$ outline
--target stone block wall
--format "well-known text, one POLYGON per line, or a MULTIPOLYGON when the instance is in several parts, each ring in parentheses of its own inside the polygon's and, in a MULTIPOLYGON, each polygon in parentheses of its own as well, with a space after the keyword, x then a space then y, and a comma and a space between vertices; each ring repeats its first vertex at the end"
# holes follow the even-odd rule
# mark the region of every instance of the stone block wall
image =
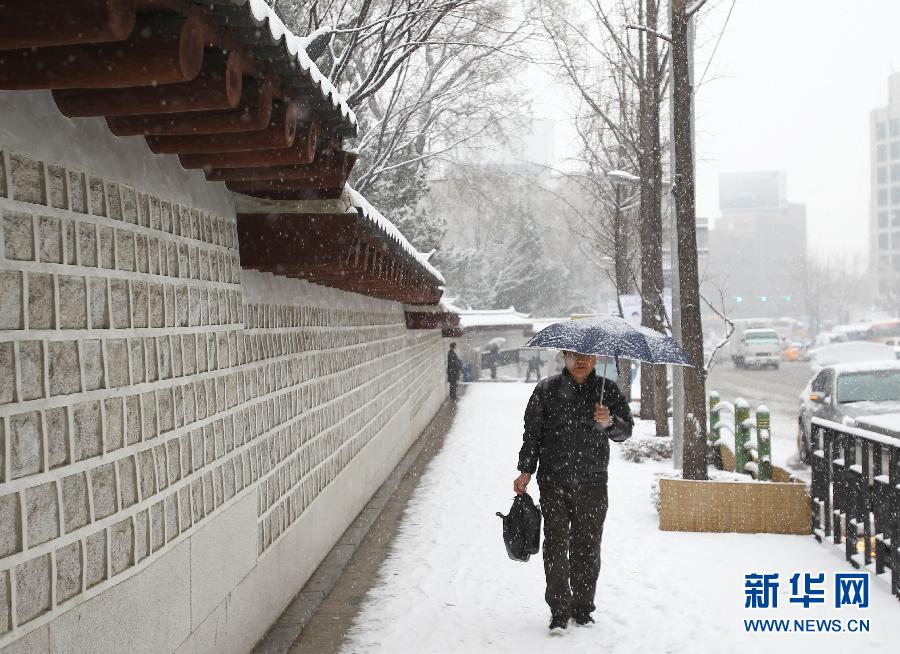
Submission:
MULTIPOLYGON (((299 543, 312 525, 300 519, 328 488, 340 488, 347 500, 313 538, 318 545, 292 554, 296 570, 311 570, 353 517, 445 397, 440 332, 407 332, 401 306, 241 270, 233 213, 211 211, 140 189, 140 178, 125 183, 4 149, 0 155, 0 648, 26 637, 50 645, 77 637, 63 614, 91 615, 89 607, 117 585, 153 568, 156 585, 162 565, 177 569, 179 544, 191 541, 190 569, 196 574, 228 548, 223 539, 197 538, 205 526, 257 544, 243 559, 248 578, 257 570, 271 577, 264 560, 288 534, 299 543), (350 465, 361 482, 340 475, 350 465), (250 516, 245 520, 225 520, 226 513, 250 516), (242 512, 251 497, 256 512, 242 512)), ((224 584, 190 575, 190 621, 172 627, 172 644, 199 638, 196 630, 238 592, 240 576, 224 584)), ((260 635, 297 588, 280 588, 268 611, 245 629, 260 635)), ((100 649, 134 652, 141 648, 111 636, 100 649)), ((153 620, 153 616, 128 616, 129 620, 153 620)))

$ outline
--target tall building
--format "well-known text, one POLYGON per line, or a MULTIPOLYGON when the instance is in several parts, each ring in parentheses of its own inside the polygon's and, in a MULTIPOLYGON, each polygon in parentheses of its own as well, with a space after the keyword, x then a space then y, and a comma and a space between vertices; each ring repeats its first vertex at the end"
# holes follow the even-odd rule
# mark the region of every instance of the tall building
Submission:
POLYGON ((707 290, 717 298, 720 290, 724 296, 726 309, 735 318, 788 316, 798 318, 805 314, 806 250, 806 205, 787 202, 786 173, 779 171, 721 173, 719 183, 719 206, 721 215, 709 231, 709 253, 705 277, 707 290))
POLYGON ((871 171, 871 192, 869 230, 870 264, 875 282, 876 301, 884 309, 900 311, 900 73, 889 76, 889 102, 887 106, 873 110, 870 115, 871 171))

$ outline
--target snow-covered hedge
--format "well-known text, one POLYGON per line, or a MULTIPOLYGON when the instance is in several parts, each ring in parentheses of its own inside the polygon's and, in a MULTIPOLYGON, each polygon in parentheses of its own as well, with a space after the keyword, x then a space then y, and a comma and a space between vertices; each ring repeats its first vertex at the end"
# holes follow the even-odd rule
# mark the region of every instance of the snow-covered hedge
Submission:
POLYGON ((637 463, 647 460, 660 461, 671 459, 673 455, 673 439, 669 436, 658 436, 636 435, 621 444, 620 455, 625 460, 637 463))

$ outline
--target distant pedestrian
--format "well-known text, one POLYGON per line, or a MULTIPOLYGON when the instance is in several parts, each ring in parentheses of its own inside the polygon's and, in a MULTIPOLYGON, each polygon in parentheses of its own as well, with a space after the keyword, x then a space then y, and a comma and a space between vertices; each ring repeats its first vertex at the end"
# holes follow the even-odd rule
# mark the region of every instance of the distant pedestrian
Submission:
POLYGON ((497 365, 498 367, 500 349, 498 344, 496 342, 489 345, 489 365, 491 373, 491 379, 497 379, 497 365))
POLYGON ((447 358, 447 377, 450 388, 450 397, 454 400, 458 400, 458 382, 463 369, 462 363, 455 350, 456 346, 456 342, 450 342, 447 358))
MULTIPOLYGON (((544 524, 543 556, 546 582, 545 600, 552 611, 551 631, 565 630, 571 617, 580 625, 593 623, 594 599, 601 560, 600 553, 603 528, 608 506, 607 473, 610 452, 609 439, 620 443, 631 436, 633 423, 628 404, 612 380, 599 378, 595 371, 596 357, 567 351, 564 355, 565 367, 561 374, 548 377, 536 385, 525 411, 523 444, 519 454, 518 469, 521 473, 514 481, 514 492, 523 494, 536 469, 544 524)), ((610 609, 615 610, 616 598, 609 598, 610 609)))
POLYGON ((541 377, 541 368, 544 362, 541 358, 539 353, 535 352, 530 358, 528 362, 528 367, 526 375, 526 383, 530 381, 532 372, 534 372, 536 376, 536 381, 540 381, 541 377))

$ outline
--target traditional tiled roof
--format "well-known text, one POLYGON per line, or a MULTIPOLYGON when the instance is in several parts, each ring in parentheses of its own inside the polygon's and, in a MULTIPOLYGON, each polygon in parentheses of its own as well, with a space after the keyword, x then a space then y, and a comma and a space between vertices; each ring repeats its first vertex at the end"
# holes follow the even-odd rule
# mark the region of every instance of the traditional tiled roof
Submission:
POLYGON ((330 110, 335 121, 340 123, 342 135, 349 136, 355 135, 357 127, 356 117, 343 97, 328 79, 322 74, 306 52, 306 47, 310 41, 309 37, 299 37, 289 30, 271 7, 262 0, 206 0, 195 3, 199 6, 211 7, 218 23, 229 28, 245 43, 251 48, 260 60, 265 60, 272 69, 280 74, 285 81, 302 89, 312 84, 316 87, 323 101, 313 109, 320 111, 330 110))
POLYGON ((445 278, 428 260, 426 254, 419 252, 412 245, 396 227, 366 200, 363 196, 348 185, 346 189, 353 207, 357 209, 383 233, 392 240, 424 270, 442 285, 446 283, 445 278))

